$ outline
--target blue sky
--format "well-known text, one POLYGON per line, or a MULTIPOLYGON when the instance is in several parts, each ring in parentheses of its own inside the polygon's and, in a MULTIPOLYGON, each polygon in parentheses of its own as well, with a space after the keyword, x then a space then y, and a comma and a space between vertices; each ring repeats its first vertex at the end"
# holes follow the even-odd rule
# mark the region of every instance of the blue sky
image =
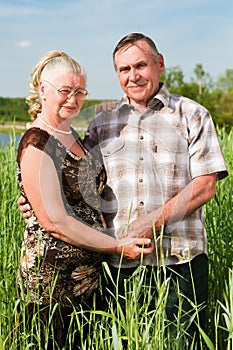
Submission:
POLYGON ((1 0, 0 5, 0 97, 26 97, 28 90, 27 80, 32 68, 42 55, 49 50, 59 49, 66 52, 79 61, 85 67, 88 77, 88 89, 91 94, 91 98, 110 99, 120 98, 122 94, 112 63, 112 52, 117 42, 125 35, 131 32, 141 32, 151 37, 156 43, 158 48, 165 58, 166 67, 180 66, 185 76, 185 80, 189 81, 196 64, 201 63, 205 71, 209 73, 214 80, 225 73, 226 69, 233 69, 233 0, 165 0, 161 1, 153 0, 65 0, 1 0))

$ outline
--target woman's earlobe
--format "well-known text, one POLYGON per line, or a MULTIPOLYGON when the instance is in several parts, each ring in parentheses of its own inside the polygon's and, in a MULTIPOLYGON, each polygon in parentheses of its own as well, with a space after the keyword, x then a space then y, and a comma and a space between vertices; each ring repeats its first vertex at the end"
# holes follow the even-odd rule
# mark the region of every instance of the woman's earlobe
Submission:
POLYGON ((39 85, 39 95, 41 100, 45 100, 46 99, 44 95, 44 91, 45 87, 43 84, 43 82, 40 82, 39 85))

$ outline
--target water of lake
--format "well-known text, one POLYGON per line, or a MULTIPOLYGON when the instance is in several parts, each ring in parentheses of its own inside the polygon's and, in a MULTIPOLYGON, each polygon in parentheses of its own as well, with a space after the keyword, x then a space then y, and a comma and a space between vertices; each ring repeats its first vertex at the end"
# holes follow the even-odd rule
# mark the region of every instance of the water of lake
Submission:
MULTIPOLYGON (((0 146, 6 147, 9 144, 13 137, 13 135, 7 134, 0 134, 0 146)), ((17 135, 16 138, 16 143, 18 146, 19 141, 21 137, 21 135, 17 135)))

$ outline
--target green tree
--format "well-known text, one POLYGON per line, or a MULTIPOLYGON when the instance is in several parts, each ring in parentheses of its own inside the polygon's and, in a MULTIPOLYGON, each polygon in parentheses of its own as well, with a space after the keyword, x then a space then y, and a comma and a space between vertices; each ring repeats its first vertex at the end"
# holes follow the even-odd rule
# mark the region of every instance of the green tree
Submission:
POLYGON ((215 119, 219 125, 233 125, 233 87, 232 89, 225 93, 217 91, 216 92, 218 98, 215 99, 215 119))
POLYGON ((213 89, 214 85, 213 81, 209 73, 204 71, 202 64, 198 63, 200 64, 196 64, 196 65, 193 72, 194 72, 194 78, 191 78, 191 81, 197 83, 198 85, 198 93, 199 97, 201 97, 204 91, 210 91, 213 89))
POLYGON ((167 68, 163 74, 162 73, 161 80, 164 81, 168 89, 174 93, 179 93, 180 90, 184 84, 184 75, 180 67, 179 66, 176 66, 167 68))
POLYGON ((233 89, 233 69, 228 69, 227 71, 226 69, 225 75, 219 77, 219 78, 216 84, 218 89, 222 90, 223 92, 227 92, 233 89))

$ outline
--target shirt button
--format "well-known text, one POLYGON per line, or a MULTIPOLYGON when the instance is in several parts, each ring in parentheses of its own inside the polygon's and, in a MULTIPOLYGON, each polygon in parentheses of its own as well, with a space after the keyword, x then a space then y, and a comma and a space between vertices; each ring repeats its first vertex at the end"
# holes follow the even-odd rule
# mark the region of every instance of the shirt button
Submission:
POLYGON ((141 182, 142 184, 143 180, 142 177, 141 179, 140 177, 139 182, 141 182))
POLYGON ((139 206, 142 206, 144 205, 144 202, 142 201, 141 200, 139 204, 141 205, 139 206))
POLYGON ((140 140, 143 140, 144 138, 142 134, 140 137, 140 140))
POLYGON ((143 156, 139 156, 141 157, 138 159, 143 160, 144 159, 143 156))

